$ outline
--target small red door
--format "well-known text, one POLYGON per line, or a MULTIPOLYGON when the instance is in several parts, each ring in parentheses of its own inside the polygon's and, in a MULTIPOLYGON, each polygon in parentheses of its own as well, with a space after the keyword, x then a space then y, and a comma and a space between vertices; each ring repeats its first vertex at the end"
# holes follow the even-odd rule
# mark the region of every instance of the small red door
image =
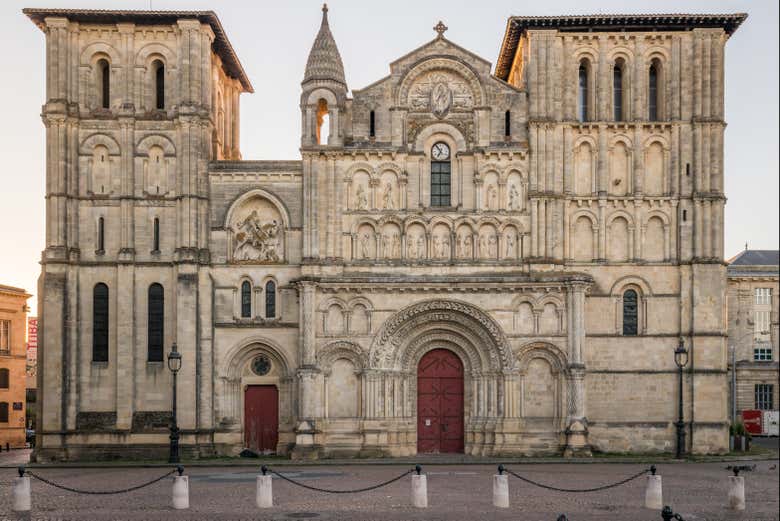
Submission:
POLYGON ((246 388, 244 400, 244 421, 245 443, 246 447, 259 452, 275 452, 278 439, 278 391, 275 385, 251 385, 246 388))
POLYGON ((418 413, 417 430, 418 442, 417 447, 418 453, 462 453, 464 449, 463 366, 459 358, 451 351, 444 349, 434 349, 423 356, 418 366, 417 390, 418 394, 417 409, 418 413))

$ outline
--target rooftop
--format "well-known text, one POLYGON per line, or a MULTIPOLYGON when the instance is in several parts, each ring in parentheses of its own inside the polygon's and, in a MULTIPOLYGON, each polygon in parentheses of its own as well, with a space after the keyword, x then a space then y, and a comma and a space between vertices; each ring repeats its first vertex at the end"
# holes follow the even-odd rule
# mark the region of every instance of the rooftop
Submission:
POLYGON ((747 249, 727 261, 730 266, 780 266, 780 250, 749 250, 747 249))
POLYGON ((222 59, 226 72, 229 76, 239 80, 246 92, 255 92, 236 54, 216 13, 212 11, 163 11, 141 10, 67 9, 27 8, 22 10, 39 28, 44 29, 46 17, 63 17, 73 21, 89 23, 112 23, 127 22, 143 25, 173 24, 179 19, 196 19, 205 24, 209 24, 215 35, 213 49, 222 59))
POLYGON ((18 296, 30 297, 31 295, 27 293, 25 289, 0 284, 0 292, 18 294, 18 296))
POLYGON ((723 14, 678 14, 604 14, 588 15, 512 17, 508 19, 504 37, 496 65, 495 75, 503 80, 507 80, 519 43, 520 35, 528 29, 555 29, 566 32, 635 31, 685 31, 695 28, 721 28, 730 36, 747 17, 747 13, 723 14))

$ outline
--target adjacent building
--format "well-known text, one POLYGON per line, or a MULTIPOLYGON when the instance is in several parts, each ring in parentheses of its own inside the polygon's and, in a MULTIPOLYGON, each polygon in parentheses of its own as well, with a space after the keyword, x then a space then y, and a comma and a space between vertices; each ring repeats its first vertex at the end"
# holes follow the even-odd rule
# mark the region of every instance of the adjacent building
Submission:
POLYGON ((187 456, 239 453, 243 447, 301 458, 341 455, 408 455, 426 453, 590 455, 593 451, 670 451, 674 447, 678 392, 673 352, 681 338, 690 355, 683 391, 687 450, 711 454, 728 450, 726 272, 723 256, 724 47, 746 15, 656 15, 513 17, 508 20, 496 66, 451 40, 439 21, 430 41, 392 61, 387 75, 352 91, 325 9, 300 84, 300 159, 245 161, 239 149, 239 95, 254 90, 214 12, 25 9, 46 37, 47 229, 40 284, 38 460, 166 454, 173 382, 165 360, 175 342, 184 360, 178 375, 178 423, 187 456))
POLYGON ((751 250, 747 249, 728 261, 728 298, 729 320, 728 339, 730 351, 730 370, 734 370, 735 363, 736 401, 735 413, 738 418, 743 410, 778 411, 778 354, 778 297, 780 293, 780 253, 776 250, 751 250))
POLYGON ((24 447, 26 442, 25 433, 26 341, 27 313, 27 300, 32 296, 22 289, 0 284, 0 446, 24 447))

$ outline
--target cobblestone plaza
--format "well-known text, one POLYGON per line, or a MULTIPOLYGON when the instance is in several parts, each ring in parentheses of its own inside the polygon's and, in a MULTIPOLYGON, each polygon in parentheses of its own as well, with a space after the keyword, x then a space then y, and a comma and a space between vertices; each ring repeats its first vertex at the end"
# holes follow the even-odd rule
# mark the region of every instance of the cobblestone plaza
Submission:
MULTIPOLYGON (((602 492, 571 494, 554 492, 527 485, 510 476, 510 509, 499 509, 492 506, 492 476, 496 471, 493 465, 431 465, 424 468, 428 481, 429 509, 414 509, 410 503, 410 477, 377 490, 358 494, 339 495, 307 491, 275 477, 273 481, 275 507, 261 512, 255 505, 255 480, 259 469, 252 467, 188 468, 185 473, 190 476, 190 509, 177 511, 171 508, 171 477, 140 491, 114 496, 86 496, 58 490, 32 479, 33 509, 31 519, 52 520, 233 520, 242 519, 265 520, 307 519, 326 520, 469 520, 476 519, 554 521, 563 513, 572 521, 591 521, 612 519, 626 521, 658 521, 661 513, 643 508, 645 479, 641 477, 622 486, 602 492)), ((744 520, 759 521, 778 520, 778 473, 775 461, 757 461, 755 471, 745 473, 747 509, 740 513, 727 510, 728 463, 658 464, 658 471, 663 477, 664 504, 670 505, 688 521, 744 520)), ((648 466, 641 464, 506 464, 526 478, 559 487, 583 488, 616 482, 648 466)), ((277 467, 284 475, 312 486, 333 489, 364 487, 390 479, 404 471, 407 466, 373 465, 277 467)), ((38 468, 35 473, 62 484, 85 489, 102 490, 126 487, 150 480, 166 472, 165 468, 38 468)), ((16 473, 12 468, 0 469, 0 519, 10 519, 11 498, 9 485, 16 473)))

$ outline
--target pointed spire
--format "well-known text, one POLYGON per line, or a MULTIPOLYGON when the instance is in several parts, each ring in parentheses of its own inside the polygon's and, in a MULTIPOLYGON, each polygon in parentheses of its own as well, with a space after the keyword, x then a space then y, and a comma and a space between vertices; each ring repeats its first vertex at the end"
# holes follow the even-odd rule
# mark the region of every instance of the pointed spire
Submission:
POLYGON ((323 12, 321 26, 313 44, 308 58, 304 76, 303 83, 314 80, 330 80, 338 82, 346 86, 346 82, 342 60, 334 38, 330 30, 327 15, 328 9, 327 4, 323 4, 322 11, 323 12))

